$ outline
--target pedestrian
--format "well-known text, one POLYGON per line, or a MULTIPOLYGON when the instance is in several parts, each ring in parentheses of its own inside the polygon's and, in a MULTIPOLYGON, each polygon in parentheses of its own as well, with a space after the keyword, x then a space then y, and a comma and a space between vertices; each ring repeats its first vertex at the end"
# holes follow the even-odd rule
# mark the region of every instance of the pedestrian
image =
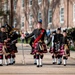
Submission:
POLYGON ((49 27, 46 31, 47 36, 47 40, 49 40, 51 32, 50 33, 50 29, 49 27))
POLYGON ((25 35, 22 31, 21 36, 21 42, 24 43, 25 37, 25 35))

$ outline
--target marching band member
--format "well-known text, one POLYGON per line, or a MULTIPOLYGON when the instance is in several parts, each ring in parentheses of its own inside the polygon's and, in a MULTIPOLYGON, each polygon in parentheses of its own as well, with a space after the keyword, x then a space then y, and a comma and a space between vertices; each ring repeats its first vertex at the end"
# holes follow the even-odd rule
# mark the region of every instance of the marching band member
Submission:
POLYGON ((57 31, 56 35, 54 35, 54 48, 55 56, 57 59, 57 64, 60 65, 61 65, 62 61, 62 55, 60 55, 59 50, 60 52, 61 44, 61 39, 63 36, 61 33, 61 28, 58 28, 57 31))
POLYGON ((8 41, 6 40, 7 38, 6 29, 5 31, 5 26, 3 26, 1 27, 0 36, 0 66, 3 66, 3 49, 2 51, 4 43, 4 42, 8 41))
POLYGON ((69 41, 67 35, 66 30, 63 30, 63 36, 61 41, 62 41, 61 53, 63 56, 63 61, 65 67, 67 63, 67 60, 70 55, 69 44, 68 46, 69 41))
POLYGON ((7 45, 7 48, 9 50, 9 53, 10 53, 10 64, 9 65, 13 65, 15 63, 15 53, 19 52, 17 51, 16 43, 17 43, 17 39, 18 39, 18 37, 20 37, 20 34, 16 32, 19 30, 15 28, 13 26, 11 27, 6 22, 5 27, 6 27, 9 37, 8 39, 9 39, 6 45, 7 45), (8 44, 8 45, 7 44, 8 44))
POLYGON ((11 53, 10 51, 11 55, 11 64, 14 64, 15 62, 15 57, 17 56, 14 54, 18 52, 17 49, 16 45, 17 41, 17 40, 19 36, 14 30, 11 35, 11 44, 10 45, 11 49, 11 53))
POLYGON ((25 37, 28 38, 34 35, 35 35, 36 39, 35 39, 33 44, 34 50, 34 54, 36 54, 37 63, 37 67, 42 67, 42 65, 43 53, 47 51, 44 44, 44 39, 46 32, 46 30, 42 28, 42 20, 40 20, 39 22, 38 20, 37 29, 34 29, 34 30, 29 36, 25 37), (44 50, 44 48, 45 48, 45 49, 44 50))

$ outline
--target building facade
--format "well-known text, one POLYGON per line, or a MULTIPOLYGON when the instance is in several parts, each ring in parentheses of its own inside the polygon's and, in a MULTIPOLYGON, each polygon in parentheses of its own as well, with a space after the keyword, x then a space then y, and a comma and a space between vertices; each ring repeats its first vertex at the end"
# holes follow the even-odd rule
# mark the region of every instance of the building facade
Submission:
MULTIPOLYGON (((16 27, 17 27, 25 31, 30 31, 34 29, 35 28, 38 21, 38 20, 42 19, 43 28, 47 29, 48 27, 53 30, 54 29, 58 29, 56 28, 61 27, 63 29, 73 27, 75 27, 75 0, 13 0, 13 7, 10 9, 12 9, 13 19, 12 17, 13 21, 13 26, 16 27)), ((10 2, 8 2, 9 4, 10 7, 10 2)), ((7 0, 10 1, 12 0, 7 0)))

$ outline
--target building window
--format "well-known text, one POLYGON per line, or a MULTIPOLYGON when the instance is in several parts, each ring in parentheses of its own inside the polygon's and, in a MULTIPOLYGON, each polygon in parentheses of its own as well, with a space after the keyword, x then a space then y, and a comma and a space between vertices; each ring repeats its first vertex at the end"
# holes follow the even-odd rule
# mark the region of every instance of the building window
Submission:
POLYGON ((32 27, 33 22, 32 21, 33 17, 32 13, 30 13, 29 18, 29 27, 32 27))
POLYGON ((13 23, 14 27, 16 27, 17 21, 15 17, 13 21, 15 21, 13 23))
POLYGON ((75 4, 73 4, 73 21, 75 21, 75 4))
POLYGON ((50 0, 47 1, 50 3, 50 0))
POLYGON ((60 8, 60 23, 64 23, 64 8, 60 8))
POLYGON ((42 2, 42 0, 38 0, 38 4, 41 4, 42 2))
POLYGON ((17 5, 17 0, 15 0, 13 2, 14 10, 15 12, 17 5))
POLYGON ((21 22, 21 27, 24 27, 24 22, 21 22))
POLYGON ((52 24, 52 11, 53 10, 49 9, 48 14, 48 24, 52 24))
POLYGON ((53 2, 51 1, 53 0, 48 0, 49 3, 53 2))
POLYGON ((22 1, 21 4, 22 2, 22 7, 24 7, 25 1, 26 0, 20 0, 22 1))
POLYGON ((32 6, 32 0, 29 0, 29 6, 32 6))
POLYGON ((50 0, 47 1, 50 2, 50 0))
POLYGON ((38 14, 38 21, 43 18, 41 16, 41 11, 39 11, 38 14))
POLYGON ((4 3, 4 8, 2 9, 6 12, 8 8, 6 3, 5 5, 4 3))
POLYGON ((24 27, 24 22, 25 20, 23 15, 21 18, 21 27, 24 27))

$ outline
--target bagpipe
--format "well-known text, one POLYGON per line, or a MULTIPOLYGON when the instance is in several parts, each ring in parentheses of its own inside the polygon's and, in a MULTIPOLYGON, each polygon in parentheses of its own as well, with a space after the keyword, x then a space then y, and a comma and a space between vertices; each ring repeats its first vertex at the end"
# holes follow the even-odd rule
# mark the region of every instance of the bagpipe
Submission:
POLYGON ((19 38, 20 36, 20 30, 17 28, 13 28, 15 27, 8 25, 7 22, 4 26, 6 27, 6 33, 8 34, 8 38, 9 36, 12 40, 10 41, 12 41, 19 38))
POLYGON ((19 37, 20 37, 20 33, 19 29, 15 28, 14 28, 10 26, 6 23, 4 26, 5 26, 6 30, 7 38, 5 43, 4 41, 5 47, 6 45, 5 52, 8 53, 10 52, 11 54, 12 50, 13 49, 17 49, 16 45, 14 44, 16 44, 19 37))

